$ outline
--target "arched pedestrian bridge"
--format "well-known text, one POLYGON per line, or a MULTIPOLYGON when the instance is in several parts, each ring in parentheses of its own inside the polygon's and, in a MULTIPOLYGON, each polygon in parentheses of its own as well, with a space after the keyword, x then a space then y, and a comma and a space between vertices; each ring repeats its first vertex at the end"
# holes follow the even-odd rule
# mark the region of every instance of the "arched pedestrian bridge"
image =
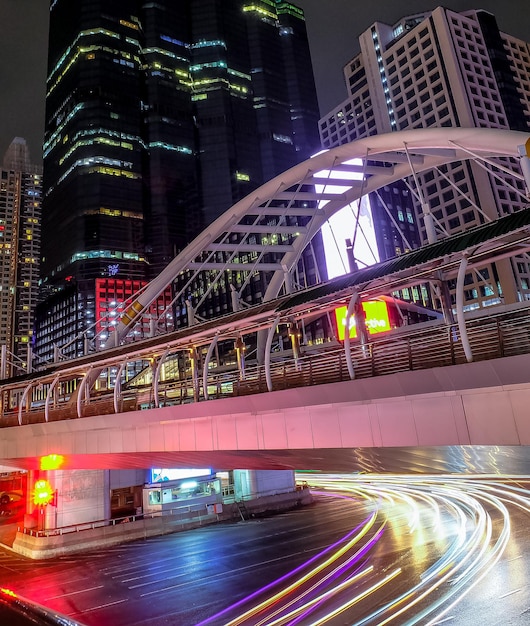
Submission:
POLYGON ((67 468, 114 468, 179 467, 336 469, 342 462, 349 470, 385 468, 384 458, 414 449, 418 457, 445 470, 451 465, 427 452, 444 447, 455 458, 465 458, 469 446, 478 446, 495 465, 504 456, 518 457, 520 446, 530 446, 530 427, 525 413, 529 402, 530 312, 524 303, 507 304, 488 311, 463 315, 464 276, 468 269, 526 253, 530 248, 530 209, 519 211, 397 258, 292 294, 282 287, 306 244, 334 211, 379 186, 455 160, 501 157, 522 158, 523 172, 528 166, 518 147, 527 145, 529 134, 506 131, 437 129, 369 138, 322 154, 290 170, 230 209, 170 264, 125 312, 115 337, 124 340, 150 302, 184 269, 273 273, 263 303, 186 329, 134 343, 128 343, 67 362, 57 362, 44 371, 4 381, 0 388, 2 398, 0 464, 37 469, 39 457, 52 453, 64 455, 67 468), (338 306, 346 306, 350 318, 358 301, 386 296, 394 291, 423 282, 457 281, 457 319, 437 319, 395 329, 384 337, 338 342, 330 335, 305 343, 302 330, 319 320, 328 320, 338 306), (340 191, 315 193, 316 178, 360 169, 364 180, 347 182, 340 191), (249 243, 244 233, 265 233, 265 223, 276 232, 291 236, 274 245, 275 262, 265 261, 264 243, 249 243), (266 337, 264 359, 253 362, 244 346, 258 345, 257 336, 266 337), (251 267, 242 268, 234 255, 251 246, 255 257, 251 267), (309 219, 302 229, 281 219, 302 214, 309 219), (510 451, 510 455, 491 453, 497 447, 510 451), (362 166, 351 164, 352 158, 364 158, 362 166))

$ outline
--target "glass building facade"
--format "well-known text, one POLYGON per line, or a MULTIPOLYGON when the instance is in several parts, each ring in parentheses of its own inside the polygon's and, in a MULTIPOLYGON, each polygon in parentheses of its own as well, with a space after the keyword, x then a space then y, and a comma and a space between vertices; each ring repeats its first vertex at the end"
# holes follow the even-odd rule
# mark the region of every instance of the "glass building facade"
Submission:
POLYGON ((32 346, 34 311, 37 300, 41 240, 40 236, 42 188, 42 167, 31 164, 29 149, 24 139, 15 137, 6 152, 0 172, 0 345, 7 347, 6 374, 19 374, 27 370, 27 360, 32 358, 27 348, 32 346))
MULTIPOLYGON (((530 129, 530 61, 529 44, 500 31, 494 15, 484 10, 455 11, 438 6, 435 10, 404 17, 393 25, 377 22, 359 36, 360 52, 343 67, 347 98, 319 121, 322 147, 329 148, 372 135, 414 129, 444 127, 474 127, 525 130, 530 129)), ((457 233, 527 206, 523 182, 507 172, 496 177, 473 162, 456 162, 418 175, 418 187, 435 220, 439 238, 457 233)), ((379 253, 382 259, 391 258, 411 247, 415 248, 429 242, 415 181, 409 180, 385 187, 370 196, 379 253)), ((530 264, 525 256, 498 262, 465 275, 465 309, 472 310, 506 302, 530 299, 530 264)), ((402 292, 401 297, 425 303, 426 292, 413 289, 402 292)), ((517 164, 513 161, 499 159, 499 163, 510 170, 517 164)), ((451 297, 455 303, 454 283, 450 283, 451 297)))
MULTIPOLYGON (((319 115, 303 12, 290 3, 278 0, 199 0, 146 2, 139 0, 53 0, 51 4, 44 154, 44 186, 42 280, 43 303, 37 311, 38 325, 42 330, 36 346, 50 346, 61 321, 46 323, 49 297, 58 311, 63 291, 66 301, 80 303, 92 302, 95 279, 148 280, 158 274, 181 249, 230 206, 275 175, 307 158, 320 147, 318 128, 319 115)), ((207 307, 213 311, 229 311, 230 297, 221 289, 207 307)), ((76 333, 85 332, 89 320, 85 310, 78 318, 76 333)))

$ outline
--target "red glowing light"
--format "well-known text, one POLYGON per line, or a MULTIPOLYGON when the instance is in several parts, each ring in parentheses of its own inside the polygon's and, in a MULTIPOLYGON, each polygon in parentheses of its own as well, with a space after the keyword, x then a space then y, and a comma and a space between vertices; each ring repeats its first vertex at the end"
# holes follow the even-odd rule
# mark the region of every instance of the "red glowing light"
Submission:
POLYGON ((54 498, 55 494, 48 480, 44 479, 40 479, 35 482, 33 493, 33 501, 35 505, 40 506, 44 506, 50 504, 54 498))
POLYGON ((55 454, 50 454, 40 458, 40 470, 55 470, 60 468, 63 464, 65 460, 64 456, 55 454))

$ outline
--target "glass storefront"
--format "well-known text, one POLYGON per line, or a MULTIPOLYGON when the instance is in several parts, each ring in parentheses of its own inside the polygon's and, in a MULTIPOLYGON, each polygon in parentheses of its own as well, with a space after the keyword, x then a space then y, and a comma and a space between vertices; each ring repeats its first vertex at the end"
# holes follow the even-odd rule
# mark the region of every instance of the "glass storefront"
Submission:
POLYGON ((150 483, 144 487, 144 513, 152 513, 168 511, 193 504, 203 503, 205 505, 219 501, 221 497, 221 489, 220 482, 214 474, 210 473, 208 475, 191 477, 187 476, 176 480, 163 479, 159 482, 150 483))

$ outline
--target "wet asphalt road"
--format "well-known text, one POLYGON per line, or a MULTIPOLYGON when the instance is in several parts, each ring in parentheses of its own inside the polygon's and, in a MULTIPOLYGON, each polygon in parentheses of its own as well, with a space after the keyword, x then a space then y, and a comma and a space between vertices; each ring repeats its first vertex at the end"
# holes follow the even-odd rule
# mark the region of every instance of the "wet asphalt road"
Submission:
MULTIPOLYGON (((507 518, 486 502, 487 520, 480 532, 473 527, 480 514, 463 500, 464 515, 460 510, 453 514, 450 505, 441 517, 443 533, 432 517, 433 506, 423 495, 406 500, 368 500, 357 493, 342 498, 329 491, 309 507, 267 518, 217 525, 40 563, 26 559, 6 550, 0 550, 0 584, 91 626, 146 626, 211 624, 224 626, 249 611, 239 624, 273 624, 280 600, 258 616, 254 608, 264 599, 292 584, 292 606, 306 604, 312 608, 277 623, 301 624, 381 624, 383 615, 368 619, 378 607, 390 606, 395 613, 394 599, 414 586, 465 535, 467 541, 480 540, 485 532, 489 541, 477 545, 477 562, 492 553, 506 530, 507 518), (298 568, 298 572, 260 596, 246 598, 298 568), (308 575, 310 561, 321 578, 328 576, 328 587, 308 575), (374 590, 355 603, 350 599, 375 586, 374 590), (415 528, 410 527, 416 511, 420 511, 415 528), (321 593, 325 600, 309 605, 321 593), (324 563, 334 553, 337 559, 331 564, 324 563), (351 530, 364 534, 360 540, 351 530), (384 577, 396 576, 383 584, 384 577), (370 513, 374 521, 368 528, 370 513), (336 543, 332 552, 326 549, 336 543)), ((456 605, 437 618, 435 613, 417 622, 408 622, 410 615, 394 615, 392 624, 455 624, 469 626, 517 626, 530 623, 530 508, 508 505, 510 536, 499 560, 488 570, 485 565, 463 588, 464 598, 456 605)), ((413 611, 420 612, 443 594, 440 586, 428 598, 419 599, 413 611)), ((457 574, 446 582, 447 589, 455 589, 457 574)), ((472 549, 465 544, 463 554, 472 549)))

